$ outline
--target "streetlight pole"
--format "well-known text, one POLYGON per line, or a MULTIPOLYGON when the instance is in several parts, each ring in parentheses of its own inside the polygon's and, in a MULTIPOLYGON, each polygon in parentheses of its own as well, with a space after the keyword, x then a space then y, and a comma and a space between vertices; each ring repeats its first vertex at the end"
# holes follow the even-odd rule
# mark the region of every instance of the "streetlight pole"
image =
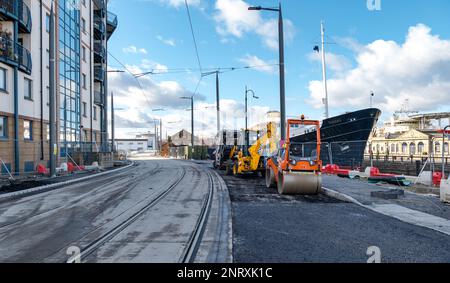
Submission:
POLYGON ((443 136, 442 153, 442 178, 445 179, 445 159, 445 138, 447 131, 450 127, 450 125, 448 126, 446 126, 443 131, 443 136))
MULTIPOLYGON (((114 95, 112 91, 111 94, 111 134, 112 150, 113 154, 115 151, 115 124, 114 99, 114 95)), ((124 73, 124 71, 122 70, 108 70, 107 73, 124 73)))
POLYGON ((373 93, 375 92, 371 92, 370 95, 370 108, 374 107, 373 106, 373 98, 375 94, 373 93))
POLYGON ((220 134, 221 126, 220 107, 220 87, 219 76, 220 72, 218 70, 212 72, 202 73, 202 77, 206 77, 211 75, 214 74, 216 75, 216 98, 217 116, 217 133, 220 134))
POLYGON ((115 148, 115 121, 114 96, 113 92, 111 92, 111 134, 112 150, 114 156, 115 148))
POLYGON ((56 102, 55 87, 55 23, 54 16, 53 3, 51 7, 49 28, 50 32, 50 38, 49 57, 50 55, 49 64, 49 95, 50 97, 49 102, 49 106, 50 136, 50 176, 55 178, 56 174, 56 155, 58 150, 57 147, 56 137, 57 139, 56 130, 56 111, 55 106, 56 102))
POLYGON ((280 3, 278 8, 264 8, 260 6, 254 7, 249 7, 248 10, 254 10, 258 11, 263 10, 270 11, 274 11, 279 13, 278 25, 279 39, 279 62, 280 84, 280 117, 281 139, 282 141, 286 140, 286 114, 285 91, 285 75, 284 52, 284 34, 283 19, 281 3, 280 3))
POLYGON ((190 100, 191 102, 191 147, 190 151, 191 159, 193 159, 194 147, 195 140, 194 137, 194 96, 189 96, 191 97, 181 97, 181 99, 183 99, 190 100))
POLYGON ((249 138, 248 119, 248 93, 251 92, 253 96, 253 98, 258 99, 260 98, 256 96, 254 91, 250 89, 246 86, 245 91, 245 137, 246 147, 249 148, 249 138))

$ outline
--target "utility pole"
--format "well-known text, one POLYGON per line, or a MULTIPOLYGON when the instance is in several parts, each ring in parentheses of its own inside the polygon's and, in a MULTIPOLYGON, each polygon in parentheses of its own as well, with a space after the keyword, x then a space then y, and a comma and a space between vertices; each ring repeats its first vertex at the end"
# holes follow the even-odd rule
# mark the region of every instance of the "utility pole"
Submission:
POLYGON ((442 152, 442 178, 445 179, 445 139, 447 132, 447 131, 450 127, 450 125, 448 126, 446 126, 443 131, 443 135, 442 152))
POLYGON ((160 143, 159 147, 160 155, 161 155, 162 148, 163 138, 162 123, 162 119, 160 119, 160 143))
POLYGON ((194 137, 194 98, 193 96, 189 99, 191 99, 191 132, 192 130, 191 137, 191 145, 192 143, 191 152, 191 159, 194 159, 193 155, 194 153, 195 138, 194 137))
POLYGON ((370 108, 374 107, 373 106, 373 98, 375 94, 373 93, 375 92, 371 92, 370 95, 370 108))
POLYGON ((286 140, 286 115, 285 92, 285 74, 284 51, 284 39, 283 18, 282 13, 281 2, 279 5, 279 52, 280 84, 280 99, 281 133, 281 140, 284 141, 286 140))
POLYGON ((282 142, 286 140, 286 114, 285 91, 285 74, 284 51, 284 34, 283 19, 281 3, 280 3, 278 8, 264 8, 260 6, 253 7, 249 7, 248 10, 253 11, 253 10, 260 11, 262 10, 278 12, 279 16, 278 22, 279 44, 279 62, 280 84, 280 118, 281 138, 282 142))
POLYGON ((50 140, 49 146, 50 160, 50 173, 51 177, 56 177, 56 155, 58 150, 56 142, 56 115, 55 102, 56 98, 55 91, 55 30, 54 9, 52 4, 51 8, 49 24, 50 35, 49 36, 50 43, 49 44, 49 53, 50 58, 49 67, 49 94, 50 98, 49 100, 49 104, 50 140))
POLYGON ((325 44, 325 32, 324 23, 322 20, 321 25, 321 47, 322 45, 321 53, 322 59, 323 79, 323 83, 325 98, 325 116, 327 120, 329 117, 329 110, 328 95, 327 82, 326 63, 325 44))
POLYGON ((220 83, 219 76, 220 72, 219 70, 211 72, 203 73, 202 72, 202 77, 206 77, 211 75, 214 74, 216 75, 216 94, 217 120, 217 132, 219 136, 221 128, 221 123, 220 104, 220 83))
POLYGON ((189 96, 191 97, 180 97, 180 99, 190 100, 191 102, 191 146, 192 144, 190 151, 191 159, 193 159, 194 147, 195 143, 194 134, 194 96, 189 96))
POLYGON ((251 92, 253 96, 253 98, 258 99, 260 98, 256 96, 254 91, 250 89, 246 86, 245 91, 245 140, 247 149, 248 149, 250 145, 249 146, 250 140, 249 142, 250 136, 249 138, 248 120, 248 93, 251 92))
POLYGON ((113 154, 115 151, 115 120, 114 103, 114 95, 112 91, 111 94, 111 132, 112 150, 113 154))

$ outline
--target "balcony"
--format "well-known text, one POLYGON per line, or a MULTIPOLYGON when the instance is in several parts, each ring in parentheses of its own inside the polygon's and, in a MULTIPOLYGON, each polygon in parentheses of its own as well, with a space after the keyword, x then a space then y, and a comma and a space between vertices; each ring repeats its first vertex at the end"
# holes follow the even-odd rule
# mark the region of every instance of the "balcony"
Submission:
POLYGON ((98 10, 104 10, 106 8, 105 1, 106 0, 93 0, 94 4, 98 10))
POLYGON ((101 66, 95 66, 94 69, 94 80, 98 82, 103 82, 105 78, 105 72, 101 66))
POLYGON ((106 49, 103 45, 101 41, 96 41, 94 44, 94 63, 104 63, 106 58, 106 49))
POLYGON ((19 32, 26 33, 31 33, 32 28, 32 24, 31 13, 29 7, 21 0, 0 0, 0 19, 10 20, 19 22, 19 32))
POLYGON ((13 66, 17 66, 21 70, 27 73, 27 74, 31 74, 32 68, 32 63, 31 54, 28 50, 23 47, 18 43, 11 40, 9 38, 2 35, 0 38, 0 61, 6 64, 13 66))
POLYGON ((102 19, 97 17, 94 17, 94 38, 97 40, 103 40, 105 35, 106 29, 105 25, 102 19))
POLYGON ((118 25, 118 22, 117 15, 113 14, 115 13, 108 12, 107 17, 107 39, 109 39, 116 29, 118 25))
POLYGON ((105 105, 103 103, 103 95, 102 93, 98 91, 94 91, 94 104, 101 106, 105 105))

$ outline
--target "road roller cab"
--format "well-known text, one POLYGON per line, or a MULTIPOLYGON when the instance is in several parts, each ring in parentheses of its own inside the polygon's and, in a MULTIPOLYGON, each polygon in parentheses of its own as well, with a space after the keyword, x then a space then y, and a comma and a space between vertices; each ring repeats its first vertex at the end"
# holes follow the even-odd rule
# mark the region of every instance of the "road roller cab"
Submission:
POLYGON ((266 184, 268 188, 276 186, 280 194, 290 194, 313 195, 318 193, 321 188, 322 182, 321 169, 322 171, 322 162, 320 159, 321 138, 320 133, 320 121, 305 120, 303 116, 301 120, 288 120, 287 127, 287 140, 280 149, 277 156, 270 157, 266 163, 266 184), (294 129, 298 129, 301 127, 314 127, 317 134, 317 142, 311 143, 292 143, 290 140, 291 133, 294 129))

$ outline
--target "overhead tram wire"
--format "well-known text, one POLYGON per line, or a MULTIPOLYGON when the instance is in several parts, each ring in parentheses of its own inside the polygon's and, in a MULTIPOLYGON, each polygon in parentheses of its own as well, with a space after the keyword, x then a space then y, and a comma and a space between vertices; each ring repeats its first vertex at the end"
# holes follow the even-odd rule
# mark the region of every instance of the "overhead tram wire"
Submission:
MULTIPOLYGON (((201 70, 200 69, 192 68, 173 68, 165 69, 167 68, 162 69, 162 68, 158 69, 157 68, 138 74, 134 74, 134 76, 138 77, 142 77, 146 75, 153 75, 176 74, 191 73, 197 71, 201 70)), ((267 64, 263 65, 244 66, 236 67, 223 67, 207 68, 203 68, 202 71, 208 71, 224 73, 235 71, 244 70, 254 69, 266 67, 275 67, 280 65, 278 64, 267 64)))
POLYGON ((185 0, 185 4, 188 16, 190 28, 194 44, 197 60, 199 66, 200 72, 201 73, 203 72, 200 58, 199 53, 198 47, 194 31, 193 27, 192 20, 191 16, 188 2, 185 0))
POLYGON ((107 51, 109 55, 125 69, 136 81, 141 91, 145 98, 147 103, 150 108, 152 107, 149 99, 146 93, 145 92, 143 87, 139 79, 140 78, 135 77, 135 75, 127 68, 125 64, 124 64, 118 59, 109 51, 107 51))

